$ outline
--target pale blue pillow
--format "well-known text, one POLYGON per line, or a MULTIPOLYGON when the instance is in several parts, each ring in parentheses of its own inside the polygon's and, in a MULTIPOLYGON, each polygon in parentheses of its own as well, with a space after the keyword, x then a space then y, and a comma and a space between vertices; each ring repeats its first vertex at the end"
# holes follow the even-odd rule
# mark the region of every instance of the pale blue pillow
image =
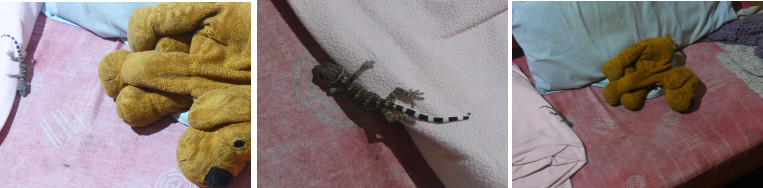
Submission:
POLYGON ((159 3, 153 2, 138 2, 122 3, 100 2, 72 3, 60 2, 44 2, 43 13, 48 17, 54 20, 74 26, 83 28, 88 30, 103 38, 118 38, 125 41, 127 37, 127 30, 129 18, 132 11, 138 7, 155 5, 159 3))
POLYGON ((719 28, 724 23, 737 18, 729 2, 512 2, 512 34, 527 56, 528 66, 534 80, 536 88, 542 95, 563 90, 579 88, 593 84, 603 86, 604 77, 601 71, 601 66, 626 48, 646 38, 659 37, 669 34, 676 44, 676 49, 686 46, 719 28))

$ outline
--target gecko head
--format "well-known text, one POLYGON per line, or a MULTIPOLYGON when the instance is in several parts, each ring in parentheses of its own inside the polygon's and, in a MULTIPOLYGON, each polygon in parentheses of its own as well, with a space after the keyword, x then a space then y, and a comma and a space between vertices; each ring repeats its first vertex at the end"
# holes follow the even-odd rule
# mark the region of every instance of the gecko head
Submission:
POLYGON ((339 66, 335 64, 329 63, 326 63, 317 65, 312 69, 313 79, 324 86, 329 86, 329 87, 338 85, 340 81, 339 77, 340 78, 344 73, 343 69, 339 66))

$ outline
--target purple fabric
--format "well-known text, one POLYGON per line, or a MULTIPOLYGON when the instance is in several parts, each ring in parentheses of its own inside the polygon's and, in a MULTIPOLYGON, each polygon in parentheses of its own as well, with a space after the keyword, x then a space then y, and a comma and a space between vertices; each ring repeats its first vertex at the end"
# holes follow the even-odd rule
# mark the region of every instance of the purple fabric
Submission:
POLYGON ((731 44, 741 44, 745 45, 758 46, 754 51, 755 55, 763 58, 763 40, 760 39, 763 38, 763 14, 755 14, 747 16, 743 19, 739 19, 728 23, 724 25, 717 31, 705 37, 701 41, 721 42, 731 44))

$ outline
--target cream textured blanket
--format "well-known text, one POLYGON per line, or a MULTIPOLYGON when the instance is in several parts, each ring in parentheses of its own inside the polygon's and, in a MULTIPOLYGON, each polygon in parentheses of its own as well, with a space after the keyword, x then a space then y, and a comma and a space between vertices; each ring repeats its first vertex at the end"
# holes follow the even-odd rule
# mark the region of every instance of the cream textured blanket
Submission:
POLYGON ((733 72, 749 86, 754 91, 759 94, 759 96, 763 97, 763 59, 754 55, 753 51, 758 47, 754 46, 750 46, 733 44, 726 44, 718 42, 716 43, 725 51, 716 55, 716 56, 727 68, 733 72))
POLYGON ((449 187, 508 187, 508 179, 508 2, 500 0, 475 2, 454 0, 446 1, 417 1, 401 0, 379 1, 362 0, 358 1, 342 0, 319 1, 301 0, 289 0, 290 5, 309 32, 336 63, 349 71, 356 71, 365 61, 375 60, 374 68, 364 73, 358 80, 370 91, 385 96, 397 87, 424 91, 425 100, 417 101, 415 109, 422 113, 439 117, 460 116, 472 113, 470 120, 440 124, 433 124, 422 121, 406 125, 408 131, 419 150, 440 179, 449 187))

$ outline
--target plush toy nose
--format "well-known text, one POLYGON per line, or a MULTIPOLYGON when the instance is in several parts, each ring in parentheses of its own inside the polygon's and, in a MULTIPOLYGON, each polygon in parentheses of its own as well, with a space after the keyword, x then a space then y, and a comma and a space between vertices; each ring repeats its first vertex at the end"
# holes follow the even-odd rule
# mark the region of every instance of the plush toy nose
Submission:
POLYGON ((211 187, 221 187, 226 185, 230 183, 233 178, 233 175, 229 172, 223 169, 216 167, 212 167, 209 171, 205 177, 204 182, 205 185, 211 187))
POLYGON ((690 101, 689 105, 689 109, 692 109, 694 107, 695 103, 695 101, 693 97, 690 101))

